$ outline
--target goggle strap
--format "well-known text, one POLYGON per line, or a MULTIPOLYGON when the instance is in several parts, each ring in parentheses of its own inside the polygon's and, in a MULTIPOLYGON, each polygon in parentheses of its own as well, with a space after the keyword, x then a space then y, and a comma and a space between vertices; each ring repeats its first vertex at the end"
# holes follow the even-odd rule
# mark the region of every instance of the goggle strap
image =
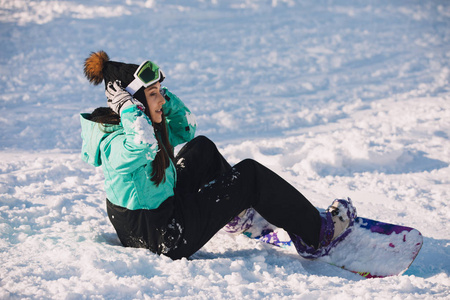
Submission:
POLYGON ((134 80, 124 89, 132 95, 134 95, 143 85, 142 86, 142 81, 136 78, 134 78, 134 80))

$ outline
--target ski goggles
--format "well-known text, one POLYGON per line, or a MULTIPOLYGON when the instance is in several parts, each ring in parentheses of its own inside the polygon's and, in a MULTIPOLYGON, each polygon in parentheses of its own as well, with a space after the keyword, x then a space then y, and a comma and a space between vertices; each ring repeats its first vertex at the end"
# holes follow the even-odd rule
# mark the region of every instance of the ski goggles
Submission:
POLYGON ((165 78, 163 71, 159 67, 159 66, 154 63, 150 61, 144 61, 137 69, 134 75, 134 80, 125 88, 132 96, 142 87, 146 88, 155 83, 161 81, 165 78))

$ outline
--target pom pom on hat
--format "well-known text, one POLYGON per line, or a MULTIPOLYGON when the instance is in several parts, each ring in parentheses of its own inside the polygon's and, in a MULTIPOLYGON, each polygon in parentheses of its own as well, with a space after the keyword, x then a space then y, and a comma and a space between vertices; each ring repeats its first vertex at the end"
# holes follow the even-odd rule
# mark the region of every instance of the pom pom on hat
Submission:
MULTIPOLYGON (((100 51, 91 53, 88 58, 86 58, 84 65, 84 73, 87 79, 94 85, 99 85, 103 80, 106 88, 108 83, 117 80, 121 81, 122 87, 127 87, 134 79, 134 74, 139 66, 135 64, 129 64, 110 60, 109 57, 105 51, 100 50, 100 51)), ((143 86, 132 96, 145 104, 146 100, 143 86)), ((164 80, 164 76, 159 81, 161 82, 164 80)))
MULTIPOLYGON (((121 81, 122 86, 125 87, 129 85, 134 79, 134 73, 139 66, 135 64, 128 64, 120 62, 111 61, 106 53, 102 50, 97 52, 92 52, 89 57, 85 60, 84 67, 84 73, 87 79, 94 85, 99 85, 103 80, 106 88, 108 83, 117 80, 121 81)), ((144 104, 146 100, 144 93, 144 88, 141 88, 132 96, 144 104)))
POLYGON ((97 85, 103 81, 104 77, 103 70, 105 66, 105 63, 109 61, 109 56, 103 51, 99 51, 97 52, 92 52, 89 57, 85 60, 84 67, 84 73, 87 78, 92 84, 97 85))
POLYGON ((89 57, 85 60, 84 69, 84 73, 87 78, 92 84, 97 85, 104 81, 106 87, 108 82, 117 80, 121 81, 123 87, 125 87, 129 84, 134 80, 134 73, 137 69, 139 65, 132 64, 128 64, 120 62, 112 61, 110 60, 108 55, 103 51, 96 52, 92 52, 89 57))

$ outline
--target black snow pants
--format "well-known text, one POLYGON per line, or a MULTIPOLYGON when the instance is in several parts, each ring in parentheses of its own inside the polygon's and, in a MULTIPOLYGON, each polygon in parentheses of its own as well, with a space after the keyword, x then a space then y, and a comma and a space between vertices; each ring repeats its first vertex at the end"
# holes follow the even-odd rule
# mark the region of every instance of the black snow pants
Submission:
POLYGON ((173 259, 191 256, 210 240, 220 229, 245 209, 252 207, 263 217, 271 223, 301 237, 303 241, 310 245, 318 245, 321 223, 320 215, 318 211, 301 193, 279 176, 254 160, 247 159, 231 167, 219 152, 214 143, 205 137, 199 136, 188 143, 181 149, 176 158, 177 176, 177 184, 175 192, 175 204, 176 215, 180 217, 179 223, 183 225, 181 237, 176 247, 165 254, 173 259))

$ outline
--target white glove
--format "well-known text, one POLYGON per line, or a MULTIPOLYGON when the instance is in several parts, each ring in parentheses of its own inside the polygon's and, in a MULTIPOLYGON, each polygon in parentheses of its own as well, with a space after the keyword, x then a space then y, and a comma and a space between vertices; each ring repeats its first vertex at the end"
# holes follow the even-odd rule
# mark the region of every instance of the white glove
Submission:
POLYGON ((107 87, 105 94, 108 100, 107 101, 108 106, 115 112, 120 115, 120 113, 124 108, 129 106, 135 104, 142 110, 144 109, 144 105, 136 99, 132 97, 132 95, 122 88, 120 81, 116 80, 115 82, 108 82, 107 87))

